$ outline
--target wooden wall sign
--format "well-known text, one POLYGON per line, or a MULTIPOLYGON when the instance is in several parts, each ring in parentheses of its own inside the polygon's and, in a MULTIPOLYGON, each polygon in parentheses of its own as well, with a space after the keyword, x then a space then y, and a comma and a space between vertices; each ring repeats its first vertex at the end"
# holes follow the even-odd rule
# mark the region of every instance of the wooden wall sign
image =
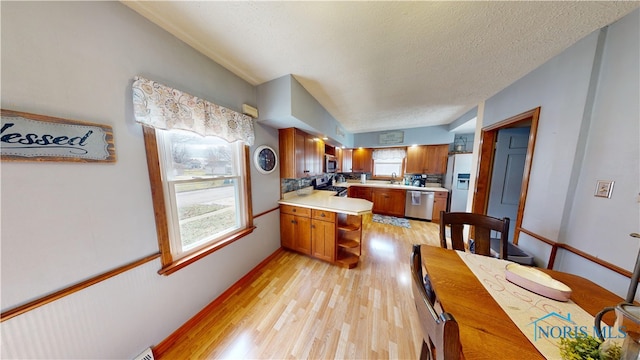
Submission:
POLYGON ((379 136, 379 144, 383 145, 394 144, 399 144, 403 142, 404 140, 404 132, 402 131, 389 131, 391 132, 380 133, 379 136))
POLYGON ((0 137, 0 159, 7 161, 57 161, 80 162, 116 162, 114 139, 111 126, 51 117, 2 109, 1 114, 0 137))

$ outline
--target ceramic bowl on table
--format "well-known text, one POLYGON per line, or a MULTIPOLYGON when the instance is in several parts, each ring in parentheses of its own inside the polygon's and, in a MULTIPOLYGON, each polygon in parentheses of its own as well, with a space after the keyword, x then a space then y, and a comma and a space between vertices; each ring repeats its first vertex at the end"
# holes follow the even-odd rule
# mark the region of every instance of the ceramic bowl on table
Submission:
POLYGON ((549 275, 532 267, 525 266, 515 263, 510 263, 505 268, 505 276, 507 280, 525 289, 540 295, 556 300, 565 302, 569 300, 572 290, 568 286, 561 282, 554 279, 549 275))

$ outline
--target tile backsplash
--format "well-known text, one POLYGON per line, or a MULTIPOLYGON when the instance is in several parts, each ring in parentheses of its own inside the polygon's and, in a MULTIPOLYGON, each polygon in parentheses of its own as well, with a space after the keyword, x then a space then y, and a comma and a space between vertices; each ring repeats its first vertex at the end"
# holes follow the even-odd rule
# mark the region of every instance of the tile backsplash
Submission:
POLYGON ((282 194, 298 190, 312 185, 312 180, 315 178, 301 178, 299 179, 281 179, 281 184, 282 194))

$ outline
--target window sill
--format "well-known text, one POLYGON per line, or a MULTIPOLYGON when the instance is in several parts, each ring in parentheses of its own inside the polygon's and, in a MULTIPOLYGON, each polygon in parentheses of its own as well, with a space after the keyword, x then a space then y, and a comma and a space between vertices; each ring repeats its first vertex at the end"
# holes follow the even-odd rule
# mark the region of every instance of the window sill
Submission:
POLYGON ((221 241, 211 245, 189 255, 172 262, 162 267, 158 272, 159 274, 167 276, 181 269, 230 244, 252 233, 256 226, 250 226, 233 234, 227 238, 221 241))

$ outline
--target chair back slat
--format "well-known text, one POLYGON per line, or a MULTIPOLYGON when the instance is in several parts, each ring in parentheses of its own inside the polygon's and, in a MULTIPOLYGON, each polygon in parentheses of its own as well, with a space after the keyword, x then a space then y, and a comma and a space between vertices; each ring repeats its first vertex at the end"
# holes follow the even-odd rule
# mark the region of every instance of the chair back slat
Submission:
POLYGON ((440 218, 440 233, 441 247, 448 248, 446 237, 446 227, 450 228, 451 245, 453 249, 465 251, 463 236, 464 225, 468 225, 473 228, 475 253, 483 255, 490 256, 491 252, 490 244, 492 231, 496 232, 500 237, 500 244, 499 257, 506 260, 508 243, 509 225, 510 219, 507 217, 500 219, 486 215, 480 214, 461 212, 446 212, 442 211, 440 218))
POLYGON ((445 360, 460 359, 461 349, 458 324, 452 315, 443 311, 437 302, 437 296, 431 285, 431 281, 428 275, 423 277, 422 262, 419 244, 414 244, 413 248, 411 261, 412 277, 412 288, 414 299, 419 321, 423 332, 423 341, 420 359, 434 359, 445 360))

